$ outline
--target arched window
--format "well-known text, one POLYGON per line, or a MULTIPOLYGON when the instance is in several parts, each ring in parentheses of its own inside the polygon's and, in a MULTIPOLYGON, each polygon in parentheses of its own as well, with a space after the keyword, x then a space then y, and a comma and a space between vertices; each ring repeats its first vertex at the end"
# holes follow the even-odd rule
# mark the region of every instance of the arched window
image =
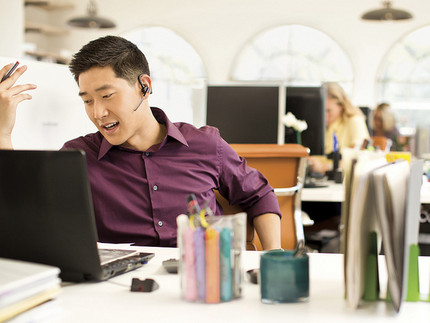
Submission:
POLYGON ((396 114, 399 127, 418 127, 430 125, 430 45, 430 26, 426 26, 418 29, 405 36, 393 46, 384 59, 380 67, 377 77, 377 82, 376 97, 378 102, 387 102, 393 107, 396 114))
POLYGON ((163 27, 142 27, 126 32, 122 33, 122 36, 136 44, 146 56, 149 63, 153 87, 153 93, 150 97, 150 105, 159 107, 163 109, 172 121, 179 121, 191 123, 197 126, 205 125, 205 86, 206 72, 202 61, 199 55, 188 42, 171 30, 163 27))
POLYGON ((300 25, 284 25, 267 30, 258 34, 246 44, 237 57, 230 76, 233 80, 248 81, 282 81, 290 85, 319 85, 325 81, 336 81, 342 84, 349 93, 352 88, 353 74, 351 61, 339 45, 324 33, 312 28, 300 25))

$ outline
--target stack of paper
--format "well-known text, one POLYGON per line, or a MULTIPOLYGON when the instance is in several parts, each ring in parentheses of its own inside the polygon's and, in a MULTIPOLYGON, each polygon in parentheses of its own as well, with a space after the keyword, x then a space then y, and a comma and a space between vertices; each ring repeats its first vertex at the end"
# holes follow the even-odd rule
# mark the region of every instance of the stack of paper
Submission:
POLYGON ((61 281, 58 277, 60 272, 59 268, 51 266, 8 259, 0 258, 0 322, 3 322, 19 314, 51 299, 58 295, 61 281))
POLYGON ((345 278, 345 295, 349 306, 354 309, 358 307, 368 288, 373 288, 377 292, 378 286, 369 286, 369 276, 375 276, 378 281, 377 254, 381 247, 381 241, 385 258, 388 275, 387 290, 395 310, 399 312, 402 300, 405 296, 405 292, 407 285, 410 246, 418 243, 418 239, 420 208, 420 192, 423 161, 398 161, 390 163, 379 157, 371 158, 360 156, 355 156, 347 164, 351 168, 348 170, 349 188, 346 193, 343 217, 344 228, 345 278), (369 272, 369 265, 373 251, 376 263, 373 272, 369 272), (376 245, 378 250, 376 252, 371 250, 372 243, 371 238, 372 234, 377 237, 376 245))

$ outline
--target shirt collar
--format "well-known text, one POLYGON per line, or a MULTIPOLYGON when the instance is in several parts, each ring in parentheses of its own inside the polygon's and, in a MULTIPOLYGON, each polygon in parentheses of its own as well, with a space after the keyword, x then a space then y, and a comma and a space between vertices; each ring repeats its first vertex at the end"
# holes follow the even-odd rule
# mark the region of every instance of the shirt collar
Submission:
MULTIPOLYGON (((188 147, 189 146, 185 138, 176 125, 170 121, 165 113, 160 109, 155 107, 151 107, 151 111, 158 122, 166 125, 167 132, 166 137, 161 144, 162 147, 166 142, 168 137, 170 137, 176 140, 184 145, 188 147)), ((98 156, 98 160, 102 159, 106 155, 108 151, 114 147, 118 147, 111 144, 103 137, 100 147, 98 156)))
POLYGON ((336 131, 342 126, 343 122, 343 117, 340 117, 336 119, 332 124, 328 126, 328 130, 331 131, 335 132, 336 131))

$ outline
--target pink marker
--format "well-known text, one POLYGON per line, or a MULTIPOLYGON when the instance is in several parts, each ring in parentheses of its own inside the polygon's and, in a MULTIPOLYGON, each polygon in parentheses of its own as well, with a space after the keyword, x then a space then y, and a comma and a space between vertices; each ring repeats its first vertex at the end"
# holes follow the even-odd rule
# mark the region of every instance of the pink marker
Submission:
POLYGON ((193 240, 194 233, 194 229, 188 226, 184 231, 184 247, 185 269, 185 283, 184 296, 186 300, 191 301, 197 301, 197 284, 195 266, 194 238, 193 240))

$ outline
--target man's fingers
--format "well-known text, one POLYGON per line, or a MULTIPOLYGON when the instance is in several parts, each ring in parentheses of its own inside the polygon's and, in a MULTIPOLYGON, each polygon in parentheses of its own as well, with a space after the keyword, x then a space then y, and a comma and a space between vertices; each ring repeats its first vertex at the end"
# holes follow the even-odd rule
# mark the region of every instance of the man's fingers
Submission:
POLYGON ((23 65, 17 69, 16 70, 8 79, 3 82, 7 84, 10 86, 12 86, 18 79, 27 69, 27 66, 23 65))
MULTIPOLYGON (((27 70, 27 66, 24 65, 15 70, 16 71, 12 73, 12 75, 2 82, 0 84, 0 88, 5 88, 7 89, 13 86, 20 76, 27 70)), ((4 68, 0 71, 5 73, 3 73, 3 75, 2 77, 7 73, 8 69, 6 68, 6 72, 4 72, 4 69, 4 68)), ((7 67, 8 66, 10 65, 5 66, 7 67)))
POLYGON ((23 85, 18 85, 13 87, 9 90, 10 94, 10 95, 15 96, 25 91, 36 89, 38 87, 34 84, 21 84, 23 85))
POLYGON ((14 97, 14 101, 15 100, 17 104, 25 100, 31 100, 32 98, 32 96, 31 95, 27 93, 23 93, 23 94, 18 95, 14 97))
POLYGON ((4 77, 9 70, 14 64, 15 63, 11 63, 9 64, 4 66, 0 71, 0 79, 4 77))

